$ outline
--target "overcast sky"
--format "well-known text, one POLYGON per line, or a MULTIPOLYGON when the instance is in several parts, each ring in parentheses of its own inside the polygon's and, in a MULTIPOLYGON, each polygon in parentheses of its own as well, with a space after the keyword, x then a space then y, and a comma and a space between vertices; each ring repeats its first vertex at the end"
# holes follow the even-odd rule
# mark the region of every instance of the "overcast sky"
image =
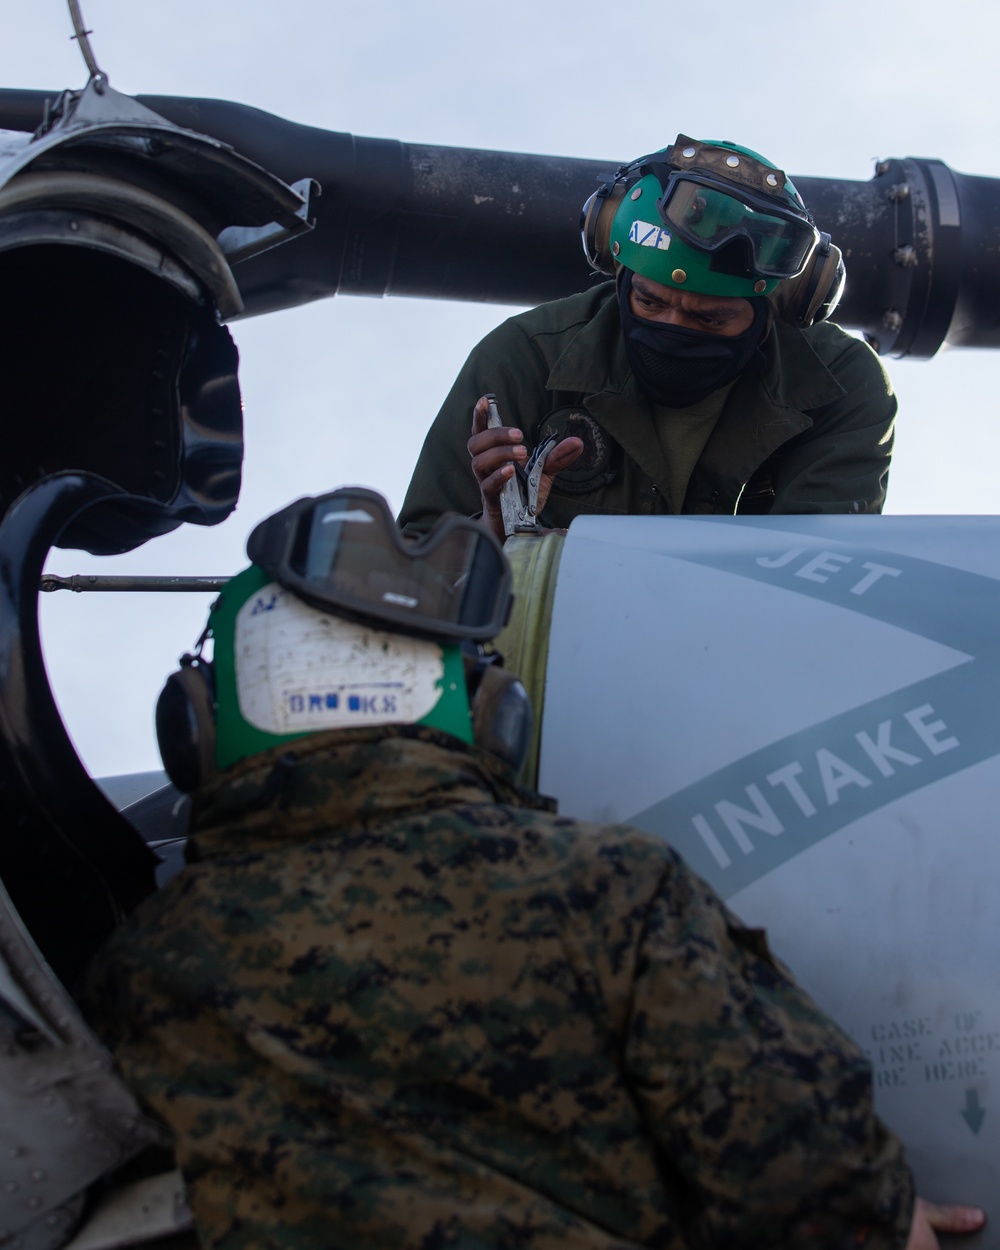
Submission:
MULTIPOLYGON (((640 0, 615 5, 593 0, 510 0, 481 6, 458 0, 365 0, 357 5, 317 0, 81 0, 97 59, 117 90, 226 98, 330 130, 409 141, 621 160, 669 143, 678 132, 734 140, 762 152, 790 174, 869 179, 878 157, 937 156, 958 171, 1000 177, 1000 101, 996 89, 997 9, 983 0, 956 0, 934 14, 883 0, 755 4, 726 0, 695 6, 640 0)), ((241 353, 247 451, 243 495, 235 516, 214 530, 190 527, 100 567, 102 571, 229 574, 244 565, 244 537, 256 520, 295 497, 354 482, 374 486, 398 509, 423 435, 469 349, 512 309, 426 301, 340 298, 232 326, 241 353)), ((208 599, 192 596, 98 596, 61 593, 43 598, 44 637, 52 682, 82 757, 97 775, 157 768, 151 708, 164 675, 202 629, 208 599)), ((996 354, 956 350, 929 362, 887 361, 901 404, 887 511, 948 513, 997 511, 996 354)), ((83 86, 86 76, 64 0, 1 0, 0 5, 0 85, 54 89, 83 86)), ((48 567, 60 573, 88 571, 98 563, 76 553, 57 552, 48 567)))

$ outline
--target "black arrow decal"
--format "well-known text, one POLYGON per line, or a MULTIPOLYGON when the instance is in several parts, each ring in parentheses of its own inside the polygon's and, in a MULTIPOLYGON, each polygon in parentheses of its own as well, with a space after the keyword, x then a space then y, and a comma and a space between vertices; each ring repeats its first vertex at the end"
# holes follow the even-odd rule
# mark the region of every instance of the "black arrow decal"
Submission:
POLYGON ((978 1135, 983 1123, 986 1113, 984 1108, 980 1107, 978 1094, 975 1089, 968 1089, 966 1093, 965 1107, 960 1114, 974 1134, 978 1135))

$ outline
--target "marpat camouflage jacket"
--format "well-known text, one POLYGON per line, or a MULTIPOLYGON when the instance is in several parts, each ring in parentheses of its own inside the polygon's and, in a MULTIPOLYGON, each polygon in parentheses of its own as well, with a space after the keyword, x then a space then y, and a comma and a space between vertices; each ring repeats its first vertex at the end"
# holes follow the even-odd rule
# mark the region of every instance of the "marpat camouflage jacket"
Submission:
POLYGON ((132 1087, 173 1133, 204 1245, 223 1250, 419 1250, 624 1250, 628 1247, 903 1247, 914 1197, 900 1144, 873 1115, 868 1062, 769 956, 763 935, 741 925, 662 840, 623 826, 596 826, 557 817, 546 800, 518 788, 492 757, 433 730, 395 727, 322 734, 247 760, 197 797, 189 866, 120 928, 92 968, 84 1001, 132 1087))

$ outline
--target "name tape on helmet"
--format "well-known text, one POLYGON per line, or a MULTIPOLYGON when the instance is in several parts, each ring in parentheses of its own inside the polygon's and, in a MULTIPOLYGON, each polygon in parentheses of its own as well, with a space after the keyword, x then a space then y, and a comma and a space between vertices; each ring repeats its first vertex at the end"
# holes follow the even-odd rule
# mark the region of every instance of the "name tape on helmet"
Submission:
POLYGON ((631 225, 629 232, 629 240, 641 246, 655 248, 659 250, 669 250, 672 236, 670 231, 666 230, 663 226, 643 221, 636 220, 631 225))
POLYGON ((444 669, 441 645, 425 640, 375 631, 364 625, 320 613, 272 582, 244 603, 236 618, 235 645, 238 702, 241 714, 250 725, 265 732, 279 735, 400 722, 415 723, 427 716, 441 698, 444 669))

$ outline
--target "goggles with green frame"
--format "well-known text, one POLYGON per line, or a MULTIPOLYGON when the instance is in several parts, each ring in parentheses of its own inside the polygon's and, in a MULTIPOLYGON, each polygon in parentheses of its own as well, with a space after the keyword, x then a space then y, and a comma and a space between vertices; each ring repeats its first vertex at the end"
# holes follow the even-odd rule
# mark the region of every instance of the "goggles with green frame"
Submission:
POLYGON ((512 600, 510 569, 497 538, 476 521, 456 514, 445 514, 428 534, 412 541, 402 535, 383 497, 358 486, 298 500, 260 523, 247 539, 247 556, 280 585, 316 609, 385 628, 439 640, 456 639, 489 640, 506 625, 512 600))
POLYGON ((791 208, 786 209, 773 198, 701 173, 672 170, 660 183, 666 188, 656 205, 662 220, 686 242, 700 251, 714 253, 740 237, 749 244, 754 272, 763 278, 788 279, 801 273, 819 242, 819 232, 809 219, 791 208))

